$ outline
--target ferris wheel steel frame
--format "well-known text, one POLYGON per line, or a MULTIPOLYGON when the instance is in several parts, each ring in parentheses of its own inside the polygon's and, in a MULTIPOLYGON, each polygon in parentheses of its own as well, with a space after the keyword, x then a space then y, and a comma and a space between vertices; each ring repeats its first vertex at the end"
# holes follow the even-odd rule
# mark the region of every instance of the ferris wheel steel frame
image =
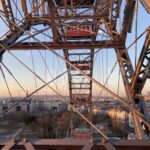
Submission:
MULTIPOLYGON (((95 5, 93 0, 88 2, 81 0, 80 4, 69 3, 65 0, 63 4, 57 0, 47 1, 41 0, 40 6, 33 0, 31 5, 38 9, 33 9, 32 13, 28 12, 27 0, 20 0, 21 4, 23 13, 25 17, 19 26, 15 26, 16 22, 10 0, 1 0, 2 5, 2 9, 1 15, 3 14, 9 27, 10 31, 0 42, 4 47, 1 46, 0 49, 1 60, 2 62, 2 57, 6 50, 5 48, 12 51, 15 50, 24 50, 51 49, 54 51, 60 49, 64 50, 64 57, 68 63, 66 64, 68 71, 69 84, 70 100, 73 103, 79 102, 86 103, 90 103, 92 100, 92 80, 86 83, 78 82, 74 82, 74 75, 79 78, 87 78, 78 73, 78 69, 92 78, 93 70, 94 49, 99 48, 114 48, 116 52, 117 58, 120 68, 124 84, 128 99, 128 102, 133 108, 138 110, 145 117, 148 122, 150 122, 149 117, 145 108, 144 99, 145 98, 141 97, 143 88, 147 79, 150 78, 150 56, 149 58, 150 50, 150 28, 148 28, 147 33, 140 57, 136 67, 134 71, 129 55, 127 51, 123 52, 126 48, 125 43, 126 43, 127 33, 131 32, 132 26, 132 22, 134 14, 135 0, 126 0, 122 25, 122 30, 120 34, 117 31, 117 21, 120 12, 121 0, 117 0, 107 1, 112 5, 104 6, 102 10, 101 2, 97 0, 95 5), (47 25, 51 27, 53 40, 52 42, 42 42, 42 44, 38 42, 23 42, 17 43, 17 40, 23 35, 25 31, 29 32, 33 26, 40 24, 47 25), (82 26, 82 22, 85 25, 90 25, 92 28, 92 32, 95 32, 95 35, 86 36, 80 37, 71 37, 65 36, 64 25, 61 23, 69 20, 75 24, 82 26), (103 24, 109 33, 110 39, 106 40, 96 40, 96 37, 100 24, 103 24), (76 14, 77 12, 75 10, 80 8, 84 9, 87 8, 93 11, 93 15, 80 15, 76 14), (86 56, 90 57, 88 61, 80 60, 81 56, 85 57, 86 56), (78 56, 75 60, 71 60, 71 55, 78 56), (88 91, 86 95, 76 91, 88 91), (92 19, 93 21, 84 22, 84 19, 92 19), (64 14, 60 14, 60 9, 64 9, 64 14), (69 13, 70 7, 75 11, 69 13), (49 10, 45 10, 45 2, 48 9, 49 10), (88 52, 84 53, 84 49, 88 49, 88 52), (74 52, 76 48, 76 51, 80 50, 80 53, 74 52), (145 65, 144 63, 146 59, 147 63, 145 65), (41 17, 39 13, 41 9, 41 17), (72 65, 76 67, 72 67, 69 63, 72 65), (109 16, 108 12, 112 15, 109 16), (81 24, 78 20, 82 21, 81 24), (73 20, 77 20, 75 23, 73 20)), ((136 135, 137 139, 143 139, 150 134, 150 128, 144 123, 135 115, 134 111, 131 110, 136 135), (144 125, 145 130, 142 129, 144 125)))

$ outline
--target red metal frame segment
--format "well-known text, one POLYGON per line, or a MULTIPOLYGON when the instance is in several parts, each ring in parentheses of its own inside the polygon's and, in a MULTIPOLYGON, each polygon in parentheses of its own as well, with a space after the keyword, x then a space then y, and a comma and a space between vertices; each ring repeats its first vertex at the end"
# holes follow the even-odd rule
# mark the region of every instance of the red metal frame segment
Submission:
POLYGON ((40 140, 35 140, 24 142, 24 140, 16 142, 16 143, 11 141, 11 142, 0 141, 0 147, 2 150, 6 150, 5 147, 8 150, 12 149, 10 148, 17 149, 34 150, 39 149, 48 150, 46 149, 54 150, 58 150, 62 149, 66 150, 70 149, 83 150, 101 150, 99 149, 106 150, 125 150, 134 149, 139 150, 143 149, 145 150, 149 150, 150 144, 150 140, 130 140, 123 140, 116 142, 111 143, 109 142, 99 143, 95 144, 91 142, 88 140, 79 140, 69 139, 71 140, 63 139, 42 139, 40 140), (24 146, 28 143, 30 145, 26 146, 24 146), (12 144, 13 142, 13 146, 12 148, 12 144))

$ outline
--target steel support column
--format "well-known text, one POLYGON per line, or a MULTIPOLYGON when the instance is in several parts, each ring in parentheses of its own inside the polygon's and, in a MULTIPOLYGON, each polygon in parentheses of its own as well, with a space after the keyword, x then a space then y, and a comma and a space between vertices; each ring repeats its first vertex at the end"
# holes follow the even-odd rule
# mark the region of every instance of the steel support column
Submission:
MULTIPOLYGON (((118 63, 119 63, 120 69, 122 76, 124 84, 128 99, 128 101, 135 109, 135 103, 132 96, 131 91, 130 85, 131 79, 133 75, 134 71, 128 54, 127 52, 123 53, 122 55, 122 52, 124 52, 124 49, 119 49, 119 50, 117 49, 116 51, 118 63)), ((142 139, 144 138, 144 134, 141 128, 141 126, 139 120, 131 110, 131 113, 133 121, 134 128, 137 140, 138 139, 142 139)))

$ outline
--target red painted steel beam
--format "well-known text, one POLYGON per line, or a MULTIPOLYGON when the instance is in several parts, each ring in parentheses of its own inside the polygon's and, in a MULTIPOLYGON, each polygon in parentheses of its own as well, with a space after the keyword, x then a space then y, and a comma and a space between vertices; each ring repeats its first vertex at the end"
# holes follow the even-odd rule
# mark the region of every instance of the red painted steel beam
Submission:
POLYGON ((142 4, 148 13, 150 14, 150 1, 148 0, 140 0, 142 4))
POLYGON ((32 143, 30 142, 25 142, 24 146, 26 149, 27 150, 35 150, 35 149, 32 143))
POLYGON ((49 17, 51 21, 51 25, 53 37, 53 42, 56 43, 58 42, 58 34, 57 27, 55 21, 55 13, 56 11, 55 6, 53 1, 51 1, 47 0, 48 7, 49 17))
POLYGON ((124 12, 123 20, 122 29, 122 33, 121 34, 122 38, 126 40, 127 36, 127 33, 130 32, 131 32, 132 25, 134 13, 135 5, 135 0, 126 0, 126 4, 124 12))
MULTIPOLYGON (((107 142, 105 143, 104 144, 99 142, 98 144, 95 144, 89 141, 90 140, 82 139, 47 139, 43 139, 39 140, 36 140, 32 142, 32 144, 35 148, 36 149, 68 149, 66 148, 70 149, 85 150, 83 149, 87 148, 87 150, 89 145, 89 150, 90 150, 90 146, 92 150, 96 150, 100 149, 105 150, 106 148, 108 149, 110 148, 111 150, 115 149, 118 150, 127 150, 132 149, 141 150, 141 149, 145 150, 149 150, 150 148, 150 140, 119 140, 121 141, 111 143, 111 145, 108 143, 107 142), (111 149, 112 147, 113 149, 111 149)), ((13 148, 15 149, 19 149, 24 148, 24 142, 19 142, 15 144, 14 144, 13 148)), ((2 148, 6 143, 4 140, 0 141, 0 148, 2 148)), ((6 142, 8 143, 10 142, 6 142)))
POLYGON ((10 141, 4 144, 2 148, 0 149, 3 150, 9 150, 16 144, 15 141, 11 140, 13 141, 10 141))
MULTIPOLYGON (((58 44, 54 44, 50 42, 43 42, 43 44, 47 46, 50 49, 87 49, 104 48, 124 48, 124 46, 123 42, 112 41, 106 40, 107 41, 103 40, 105 41, 100 41, 84 42, 68 42, 62 43, 62 42, 58 44)), ((9 46, 8 50, 39 50, 46 49, 45 46, 44 46, 37 42, 24 42, 24 43, 17 45, 13 46, 9 46)))

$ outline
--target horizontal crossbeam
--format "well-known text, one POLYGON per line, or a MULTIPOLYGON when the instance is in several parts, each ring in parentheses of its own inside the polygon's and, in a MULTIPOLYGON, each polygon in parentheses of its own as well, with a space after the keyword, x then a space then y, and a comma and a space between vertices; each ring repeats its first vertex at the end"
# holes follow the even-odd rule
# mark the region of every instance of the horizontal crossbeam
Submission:
MULTIPOLYGON (((95 144, 89 141, 90 140, 82 139, 78 139, 80 140, 74 139, 40 139, 42 140, 31 141, 30 147, 35 147, 35 149, 55 149, 53 150, 60 149, 65 149, 63 150, 69 149, 73 149, 80 150, 84 149, 88 144, 89 146, 89 150, 91 149, 94 150, 101 150, 101 149, 105 150, 111 149, 113 148, 117 150, 123 149, 124 150, 134 149, 139 150, 143 149, 148 150, 150 146, 150 140, 139 140, 141 141, 133 140, 123 140, 113 143, 109 144, 111 143, 107 142, 104 144, 100 142, 98 143, 100 144, 95 144)), ((13 148, 16 149, 25 149, 25 143, 22 141, 19 142, 13 145, 13 148)), ((0 148, 2 149, 5 145, 6 143, 10 143, 5 141, 0 141, 0 148)))
POLYGON ((21 44, 12 46, 9 46, 8 50, 40 50, 45 49, 45 46, 42 46, 44 45, 46 45, 49 49, 88 49, 105 48, 124 48, 124 46, 123 42, 119 42, 108 40, 103 40, 105 41, 101 41, 85 42, 64 42, 64 43, 62 42, 58 44, 54 44, 51 42, 43 42, 42 41, 43 45, 41 45, 39 42, 25 42, 21 44))

